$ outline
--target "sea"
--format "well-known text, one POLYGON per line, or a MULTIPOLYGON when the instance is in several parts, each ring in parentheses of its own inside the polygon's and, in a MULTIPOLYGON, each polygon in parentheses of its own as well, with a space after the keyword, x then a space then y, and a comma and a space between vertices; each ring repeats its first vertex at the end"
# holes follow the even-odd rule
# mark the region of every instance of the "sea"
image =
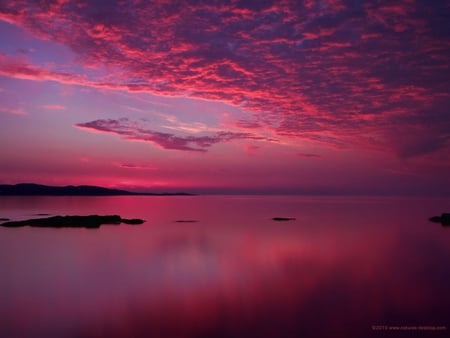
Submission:
POLYGON ((146 221, 140 225, 102 225, 99 229, 65 228, 0 227, 0 337, 92 338, 109 337, 189 337, 446 337, 450 336, 450 227, 430 222, 428 218, 450 211, 450 198, 331 196, 260 196, 203 195, 199 196, 0 197, 0 217, 15 220, 63 215, 119 215, 124 218, 140 218, 146 221), (273 221, 274 217, 295 218, 287 221, 273 221))

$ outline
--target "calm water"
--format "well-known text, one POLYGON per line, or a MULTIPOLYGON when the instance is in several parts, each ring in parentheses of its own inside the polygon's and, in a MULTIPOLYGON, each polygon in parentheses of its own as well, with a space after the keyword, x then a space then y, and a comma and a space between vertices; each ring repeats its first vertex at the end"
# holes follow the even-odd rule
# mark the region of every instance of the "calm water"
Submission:
POLYGON ((248 196, 138 197, 0 197, 0 216, 17 220, 37 217, 37 213, 56 215, 119 214, 125 218, 142 218, 147 221, 142 225, 103 226, 99 229, 0 228, 0 337, 328 337, 377 337, 448 336, 450 332, 450 228, 426 221, 429 217, 450 211, 450 199, 248 196), (275 216, 296 217, 295 221, 275 222, 270 219, 275 216), (199 220, 195 223, 178 223, 174 220, 199 220), (425 330, 419 330, 418 326, 430 326, 425 330))

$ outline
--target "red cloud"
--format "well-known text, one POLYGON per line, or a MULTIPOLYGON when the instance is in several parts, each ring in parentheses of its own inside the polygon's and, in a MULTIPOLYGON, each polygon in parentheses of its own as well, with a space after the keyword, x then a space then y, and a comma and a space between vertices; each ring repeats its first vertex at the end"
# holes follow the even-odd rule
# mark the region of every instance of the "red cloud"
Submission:
POLYGON ((317 154, 311 153, 297 153, 297 156, 301 157, 312 158, 319 158, 322 156, 317 154))
POLYGON ((65 110, 66 108, 65 106, 56 104, 50 104, 42 106, 46 109, 53 110, 65 110))
MULTIPOLYGON (((69 1, 43 2, 16 0, 0 4, 0 20, 19 25, 39 37, 56 41, 70 47, 86 67, 101 68, 107 64, 110 75, 107 80, 40 67, 0 56, 0 75, 32 80, 49 80, 110 90, 123 90, 173 96, 187 96, 227 102, 254 113, 255 117, 237 123, 240 128, 269 128, 275 134, 344 146, 380 147, 401 155, 421 153, 405 151, 391 137, 399 124, 406 134, 413 132, 419 124, 430 147, 420 147, 424 138, 414 138, 406 142, 429 152, 445 148, 450 121, 447 110, 449 105, 448 80, 448 19, 444 14, 448 9, 444 1, 430 3, 403 0, 390 4, 380 1, 366 3, 335 0, 299 2, 295 1, 243 2, 225 1, 219 6, 198 3, 194 6, 183 2, 168 5, 163 2, 112 2, 109 6, 79 5, 69 1), (431 113, 432 119, 423 119, 431 113)), ((173 137, 156 133, 149 135, 152 141, 167 148, 202 151, 210 145, 228 139, 223 135, 205 139, 173 137)))

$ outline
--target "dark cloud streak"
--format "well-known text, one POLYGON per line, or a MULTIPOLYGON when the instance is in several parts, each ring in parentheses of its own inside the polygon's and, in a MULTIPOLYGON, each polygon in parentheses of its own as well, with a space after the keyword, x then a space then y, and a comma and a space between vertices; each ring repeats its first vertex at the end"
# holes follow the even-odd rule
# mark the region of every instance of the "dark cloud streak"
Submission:
POLYGON ((234 140, 257 140, 276 141, 274 140, 261 137, 248 133, 238 133, 222 131, 210 135, 188 136, 179 136, 169 133, 165 133, 148 129, 137 122, 132 121, 127 118, 119 119, 104 119, 83 123, 76 124, 75 127, 95 131, 112 133, 120 136, 127 140, 141 141, 155 144, 165 149, 187 151, 206 152, 208 148, 218 143, 227 142, 234 140))

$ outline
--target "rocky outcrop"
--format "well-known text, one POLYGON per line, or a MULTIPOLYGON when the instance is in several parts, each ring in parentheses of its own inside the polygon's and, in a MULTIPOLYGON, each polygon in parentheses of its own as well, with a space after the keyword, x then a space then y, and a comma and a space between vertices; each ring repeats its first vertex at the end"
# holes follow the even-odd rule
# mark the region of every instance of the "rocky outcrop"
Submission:
POLYGON ((445 226, 450 225, 450 213, 444 213, 440 216, 436 216, 432 217, 429 219, 431 222, 440 223, 445 226))
POLYGON ((117 215, 108 215, 104 216, 96 215, 91 215, 87 216, 56 216, 44 218, 31 219, 19 221, 12 221, 0 224, 2 227, 20 227, 24 226, 39 227, 61 228, 65 227, 74 228, 98 228, 104 224, 119 224, 123 223, 128 224, 140 224, 144 223, 144 220, 138 219, 124 219, 117 215))

